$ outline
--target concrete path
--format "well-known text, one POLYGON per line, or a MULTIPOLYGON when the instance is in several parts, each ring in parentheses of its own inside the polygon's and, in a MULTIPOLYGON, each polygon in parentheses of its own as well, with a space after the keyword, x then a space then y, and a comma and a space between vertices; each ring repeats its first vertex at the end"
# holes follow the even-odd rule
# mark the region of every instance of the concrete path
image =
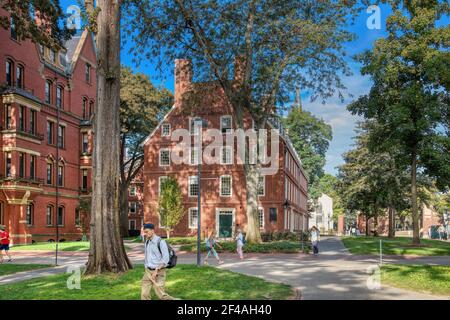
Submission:
MULTIPOLYGON (((335 237, 323 238, 320 244, 320 254, 317 256, 301 254, 246 254, 244 261, 239 261, 236 254, 222 254, 221 258, 226 262, 218 268, 263 278, 270 281, 285 283, 291 285, 300 291, 303 299, 345 299, 354 300, 377 299, 450 299, 450 298, 412 292, 383 285, 380 289, 369 289, 367 283, 370 276, 368 272, 369 268, 376 268, 379 262, 379 256, 359 256, 350 254, 339 239, 335 237)), ((0 284, 5 284, 37 277, 66 272, 68 266, 73 265, 85 266, 87 259, 88 252, 61 252, 59 256, 59 267, 51 269, 44 269, 26 272, 0 277, 0 284)), ((450 265, 450 257, 408 257, 388 256, 383 259, 383 263, 418 264, 435 264, 450 265)), ((21 252, 13 252, 14 263, 31 263, 54 264, 54 253, 48 252, 35 253, 21 252)), ((136 244, 126 244, 131 248, 128 255, 133 264, 143 264, 143 244, 136 244)), ((179 264, 196 263, 196 255, 191 253, 185 253, 179 252, 179 264)), ((216 262, 210 259, 210 264, 214 266, 216 262)))

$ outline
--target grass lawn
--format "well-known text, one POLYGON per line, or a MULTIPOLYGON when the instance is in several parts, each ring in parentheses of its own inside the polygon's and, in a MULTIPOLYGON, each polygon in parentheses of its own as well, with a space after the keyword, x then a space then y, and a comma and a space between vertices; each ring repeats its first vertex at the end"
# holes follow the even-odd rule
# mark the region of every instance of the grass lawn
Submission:
POLYGON ((344 237, 342 240, 344 244, 352 254, 360 254, 379 255, 380 238, 382 241, 382 248, 383 254, 390 255, 409 255, 432 256, 443 256, 450 255, 450 243, 443 242, 437 240, 421 239, 421 246, 412 246, 412 238, 406 237, 399 237, 392 239, 385 237, 371 237, 360 236, 356 237, 344 237))
MULTIPOLYGON (((291 287, 287 285, 268 282, 261 279, 211 267, 198 267, 194 265, 178 265, 174 268, 167 271, 166 290, 168 294, 181 299, 209 299, 213 300, 220 299, 230 300, 251 299, 286 299, 293 295, 291 287)), ((68 290, 66 285, 69 274, 64 274, 30 280, 8 285, 0 285, 0 299, 23 300, 35 299, 40 300, 81 300, 85 299, 116 300, 136 300, 140 299, 141 280, 144 270, 142 265, 124 274, 110 274, 98 276, 83 276, 81 282, 81 289, 68 290)))
MULTIPOLYGON (((300 252, 301 248, 301 243, 297 241, 273 241, 271 242, 264 242, 260 244, 250 244, 248 243, 243 246, 243 251, 247 253, 296 253, 300 252)), ((236 242, 232 241, 220 242, 221 248, 219 246, 215 246, 216 252, 236 252, 236 242)), ((193 252, 197 250, 197 246, 195 242, 194 244, 181 245, 180 251, 186 251, 193 252)), ((206 253, 206 246, 203 240, 202 243, 201 250, 206 253)))
MULTIPOLYGON (((33 250, 54 251, 56 248, 56 243, 41 242, 43 243, 39 243, 28 245, 21 245, 13 246, 10 248, 12 252, 13 251, 33 250)), ((58 249, 62 251, 88 251, 90 247, 90 242, 74 241, 76 242, 60 242, 58 245, 58 249)), ((125 249, 127 250, 130 248, 125 245, 125 249)))
POLYGON ((450 296, 450 266, 413 265, 383 265, 381 275, 382 283, 392 286, 420 292, 450 296))
POLYGON ((2 276, 19 272, 36 269, 51 267, 51 265, 41 264, 15 264, 7 263, 5 259, 5 262, 2 264, 0 264, 0 276, 2 276))

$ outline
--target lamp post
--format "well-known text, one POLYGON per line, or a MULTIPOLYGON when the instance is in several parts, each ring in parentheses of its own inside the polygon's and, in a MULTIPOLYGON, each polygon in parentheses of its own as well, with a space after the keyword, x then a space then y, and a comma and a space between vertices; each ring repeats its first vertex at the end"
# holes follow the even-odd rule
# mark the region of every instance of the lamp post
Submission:
POLYGON ((207 121, 200 118, 194 119, 194 124, 198 131, 197 140, 197 171, 198 169, 197 178, 198 189, 197 202, 197 266, 201 266, 201 173, 202 151, 202 129, 207 127, 207 121))

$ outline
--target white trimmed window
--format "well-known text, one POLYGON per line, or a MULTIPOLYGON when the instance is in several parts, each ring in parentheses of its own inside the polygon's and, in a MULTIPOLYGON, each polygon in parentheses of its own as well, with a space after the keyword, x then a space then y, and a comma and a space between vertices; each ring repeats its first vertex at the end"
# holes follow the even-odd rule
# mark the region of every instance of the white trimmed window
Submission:
POLYGON ((232 195, 232 177, 229 175, 224 175, 220 177, 220 196, 229 197, 233 196, 232 195))
POLYGON ((259 176, 258 187, 258 196, 264 196, 265 194, 265 176, 259 176))
POLYGON ((199 125, 194 123, 200 119, 199 117, 190 117, 189 120, 189 127, 190 135, 197 135, 199 132, 199 125))
POLYGON ((227 165, 232 164, 233 156, 233 150, 231 146, 225 146, 221 148, 221 156, 220 154, 221 164, 223 165, 227 165))
POLYGON ((166 148, 160 150, 159 159, 159 165, 162 166, 170 166, 170 150, 166 148))
POLYGON ((162 183, 169 177, 165 176, 160 176, 159 179, 158 190, 158 194, 161 194, 161 189, 162 183))
POLYGON ((198 195, 198 177, 196 176, 189 176, 188 181, 188 191, 189 197, 197 197, 198 195))
POLYGON ((189 151, 190 160, 190 164, 192 165, 196 165, 198 164, 199 156, 198 151, 198 147, 191 147, 189 151))
POLYGON ((136 220, 129 220, 129 230, 136 230, 136 220))
POLYGON ((222 133, 230 133, 232 130, 232 116, 228 115, 224 116, 221 116, 220 121, 220 128, 222 133))
POLYGON ((161 131, 161 135, 164 136, 170 136, 170 131, 171 127, 169 123, 164 123, 163 125, 162 123, 161 131))
POLYGON ((136 213, 136 202, 129 202, 129 213, 134 214, 136 213))
POLYGON ((136 186, 131 186, 129 191, 129 195, 132 196, 136 196, 136 186))
POLYGON ((263 229, 264 227, 264 209, 262 208, 258 208, 258 212, 259 224, 260 229, 263 229))
POLYGON ((198 225, 198 208, 194 207, 193 208, 189 208, 188 212, 189 228, 192 229, 196 229, 198 225))

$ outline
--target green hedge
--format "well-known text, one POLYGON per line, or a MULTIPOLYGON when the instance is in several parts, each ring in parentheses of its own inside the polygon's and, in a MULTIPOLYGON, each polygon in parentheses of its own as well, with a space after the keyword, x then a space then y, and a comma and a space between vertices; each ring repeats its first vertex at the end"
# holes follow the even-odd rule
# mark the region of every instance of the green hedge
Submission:
POLYGON ((304 241, 308 241, 309 239, 309 232, 291 232, 287 231, 285 232, 265 232, 261 233, 261 237, 263 242, 282 241, 282 240, 291 241, 298 241, 298 242, 302 240, 302 236, 304 241))
MULTIPOLYGON (((248 243, 243 246, 243 251, 247 253, 296 253, 300 252, 301 248, 301 243, 292 241, 276 241, 274 242, 264 242, 260 244, 250 244, 248 243)), ((216 252, 236 252, 236 242, 226 241, 228 242, 220 242, 221 247, 215 246, 216 252)), ((189 244, 187 245, 182 245, 179 250, 181 251, 195 252, 197 248, 196 244, 189 244)), ((202 242, 201 249, 202 252, 207 252, 206 245, 202 242)))

